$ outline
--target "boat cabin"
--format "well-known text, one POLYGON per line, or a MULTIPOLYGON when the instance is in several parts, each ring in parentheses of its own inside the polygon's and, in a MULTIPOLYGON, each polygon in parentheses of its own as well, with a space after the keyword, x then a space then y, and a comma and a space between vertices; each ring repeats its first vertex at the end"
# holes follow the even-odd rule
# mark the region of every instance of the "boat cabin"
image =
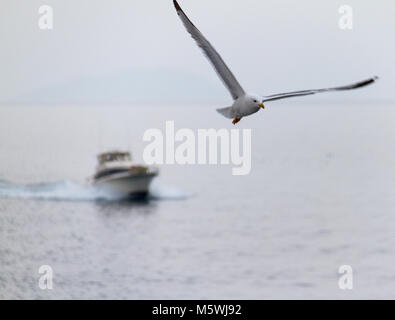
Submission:
POLYGON ((122 152, 114 151, 112 152, 107 152, 99 154, 97 157, 99 164, 102 165, 109 162, 130 162, 132 159, 130 152, 122 152))
POLYGON ((132 157, 130 152, 111 151, 103 153, 96 155, 99 163, 96 169, 96 172, 93 178, 96 182, 101 178, 112 179, 122 179, 126 177, 129 178, 139 176, 139 177, 150 176, 155 176, 158 174, 157 170, 148 168, 148 167, 140 165, 136 165, 132 163, 132 157), (119 176, 121 173, 122 177, 119 176))

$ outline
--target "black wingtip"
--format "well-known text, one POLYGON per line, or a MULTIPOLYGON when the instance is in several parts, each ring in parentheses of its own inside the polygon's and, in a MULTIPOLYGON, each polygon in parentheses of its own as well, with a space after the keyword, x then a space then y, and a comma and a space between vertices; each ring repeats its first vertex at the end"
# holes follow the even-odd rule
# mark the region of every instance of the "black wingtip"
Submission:
POLYGON ((173 0, 173 3, 177 11, 182 11, 182 10, 177 1, 175 0, 173 0))
POLYGON ((366 86, 371 84, 378 80, 379 78, 378 76, 374 76, 374 77, 368 79, 364 81, 362 81, 358 83, 354 86, 354 88, 358 88, 366 86))

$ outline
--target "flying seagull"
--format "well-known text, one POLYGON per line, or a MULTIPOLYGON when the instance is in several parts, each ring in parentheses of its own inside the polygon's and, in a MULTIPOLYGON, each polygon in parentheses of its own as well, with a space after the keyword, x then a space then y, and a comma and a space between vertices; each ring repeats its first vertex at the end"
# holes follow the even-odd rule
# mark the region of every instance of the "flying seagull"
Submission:
POLYGON ((270 101, 278 100, 287 98, 304 96, 319 93, 333 91, 341 91, 354 89, 363 87, 375 82, 378 78, 376 76, 359 82, 344 86, 329 88, 305 90, 271 95, 267 96, 262 96, 245 92, 231 71, 227 66, 221 57, 211 44, 195 26, 184 12, 176 0, 173 0, 177 13, 189 33, 203 51, 224 84, 229 91, 233 99, 233 104, 229 107, 218 109, 216 110, 226 118, 233 119, 233 124, 238 123, 243 117, 251 115, 264 108, 264 103, 270 101))

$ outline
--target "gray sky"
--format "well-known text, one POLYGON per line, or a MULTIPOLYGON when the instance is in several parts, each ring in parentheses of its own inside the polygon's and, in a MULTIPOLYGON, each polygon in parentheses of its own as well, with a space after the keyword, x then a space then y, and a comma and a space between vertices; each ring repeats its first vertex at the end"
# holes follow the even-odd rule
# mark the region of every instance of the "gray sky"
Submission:
MULTIPOLYGON (((0 4, 0 103, 21 102, 78 102, 174 102, 230 102, 230 97, 213 70, 184 28, 176 14, 171 0, 82 0, 2 0, 0 4), (54 8, 54 29, 50 31, 38 29, 38 8, 45 3, 54 8)), ((376 75, 382 78, 377 85, 353 92, 304 98, 304 101, 395 101, 395 41, 395 2, 388 0, 374 1, 259 0, 179 0, 180 4, 195 24, 216 48, 235 74, 245 89, 261 94, 268 94, 286 91, 344 84, 376 75), (354 30, 342 30, 338 28, 339 7, 344 4, 352 5, 354 13, 354 30)))

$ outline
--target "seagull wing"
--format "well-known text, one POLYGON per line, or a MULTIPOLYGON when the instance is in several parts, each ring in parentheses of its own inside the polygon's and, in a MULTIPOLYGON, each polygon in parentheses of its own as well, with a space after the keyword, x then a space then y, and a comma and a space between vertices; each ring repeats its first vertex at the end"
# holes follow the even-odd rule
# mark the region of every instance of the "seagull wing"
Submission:
POLYGON ((172 0, 176 9, 178 15, 182 21, 187 30, 191 35, 198 45, 202 50, 211 63, 218 75, 221 79, 230 92, 233 99, 235 100, 244 95, 245 93, 243 89, 231 71, 227 66, 221 57, 214 48, 198 29, 194 25, 186 15, 181 8, 176 0, 172 0))
POLYGON ((344 86, 330 88, 316 89, 299 91, 284 93, 277 94, 273 95, 265 96, 263 102, 271 101, 289 98, 294 97, 298 97, 302 96, 311 95, 318 93, 334 91, 342 91, 355 89, 363 87, 371 84, 375 82, 378 78, 379 77, 374 77, 359 82, 344 86))

